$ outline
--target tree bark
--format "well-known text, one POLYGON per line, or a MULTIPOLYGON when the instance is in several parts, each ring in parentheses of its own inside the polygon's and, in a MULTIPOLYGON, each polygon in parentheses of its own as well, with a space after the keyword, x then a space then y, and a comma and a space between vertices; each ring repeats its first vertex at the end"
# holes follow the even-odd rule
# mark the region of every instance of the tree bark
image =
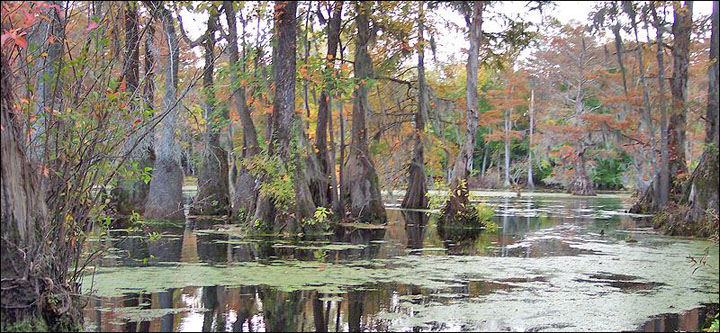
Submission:
POLYGON ((511 183, 510 176, 510 133, 512 125, 511 116, 512 109, 508 108, 505 112, 504 127, 504 163, 505 161, 504 170, 505 175, 504 180, 504 187, 510 187, 511 183))
MULTIPOLYGON (((651 112, 650 102, 647 81, 646 83, 645 64, 643 58, 643 54, 644 50, 639 41, 635 9, 634 10, 632 2, 623 2, 624 8, 626 12, 630 17, 636 43, 636 49, 635 53, 639 71, 639 77, 642 88, 643 108, 643 118, 650 143, 650 161, 653 178, 658 174, 658 167, 656 153, 657 146, 651 112)), ((654 184, 650 186, 656 186, 655 182, 654 184)))
POLYGON ((408 188, 405 194, 401 207, 406 208, 427 209, 428 199, 426 195, 427 191, 425 180, 426 178, 424 162, 424 145, 423 140, 425 129, 425 117, 428 113, 427 96, 427 91, 425 79, 424 56, 424 2, 420 0, 419 5, 418 32, 418 107, 415 116, 415 136, 414 155, 409 167, 409 179, 408 188))
POLYGON ((658 93, 661 97, 659 100, 661 114, 660 125, 661 138, 660 145, 660 160, 658 173, 651 185, 635 204, 631 207, 630 212, 635 213, 647 213, 656 211, 661 209, 669 202, 671 186, 669 141, 669 137, 667 104, 664 98, 666 94, 665 81, 665 77, 664 56, 662 43, 664 26, 664 19, 658 15, 655 1, 649 3, 653 20, 652 24, 656 30, 656 56, 658 67, 658 93))
MULTIPOLYGON (((585 154, 587 150, 587 145, 585 141, 586 134, 584 132, 575 144, 575 150, 578 154, 574 162, 574 168, 575 178, 569 187, 570 192, 574 195, 587 196, 592 196, 596 195, 592 181, 587 173, 586 166, 586 161, 585 154)), ((583 113, 585 113, 584 102, 586 94, 584 85, 585 81, 584 77, 586 70, 585 65, 588 55, 588 49, 586 45, 584 37, 581 37, 581 52, 578 56, 578 68, 577 87, 575 97, 575 123, 578 129, 584 127, 583 113)))
POLYGON ((127 91, 131 93, 135 92, 138 87, 139 79, 139 49, 138 20, 138 14, 137 5, 131 5, 128 3, 125 4, 125 60, 123 68, 124 71, 123 76, 127 85, 127 91))
MULTIPOLYGON (((687 100, 687 90, 690 36, 692 31, 692 1, 687 1, 684 6, 677 2, 673 2, 674 14, 674 22, 672 26, 672 32, 674 36, 674 44, 672 49, 673 61, 673 73, 671 81, 672 105, 672 113, 670 117, 668 126, 669 164, 671 184, 679 184, 677 180, 679 175, 687 172, 685 153, 687 100)), ((671 185, 671 192, 676 192, 677 185, 671 185)))
POLYGON ((626 70, 624 64, 622 55, 624 51, 623 50, 623 43, 622 38, 620 33, 621 27, 620 23, 616 22, 612 29, 614 36, 614 40, 616 48, 616 53, 618 64, 620 68, 623 86, 624 91, 626 98, 628 94, 626 75, 626 70))
POLYGON ((370 3, 359 2, 356 6, 357 10, 356 20, 358 33, 356 37, 356 47, 354 69, 355 78, 359 79, 358 86, 354 93, 353 115, 352 122, 352 135, 349 155, 345 165, 345 174, 343 185, 345 197, 343 200, 350 210, 351 216, 367 222, 376 221, 384 221, 386 217, 379 186, 379 180, 369 153, 367 141, 366 116, 370 108, 367 97, 368 93, 367 81, 373 77, 373 64, 367 49, 370 39, 370 29, 369 25, 370 3))
POLYGON ((165 92, 163 100, 163 111, 164 115, 155 134, 155 142, 154 146, 156 158, 144 215, 148 218, 165 219, 184 219, 182 196, 183 172, 179 163, 180 149, 176 141, 175 134, 179 110, 177 96, 179 54, 178 41, 171 13, 160 3, 159 13, 162 19, 165 38, 168 44, 167 67, 165 74, 165 92))
POLYGON ((708 69, 708 95, 706 113, 706 134, 705 141, 706 145, 697 168, 693 171, 684 195, 686 201, 690 206, 684 219, 688 222, 700 224, 704 234, 709 235, 713 234, 717 237, 718 229, 719 197, 718 190, 720 186, 718 164, 718 147, 720 147, 718 128, 720 122, 719 115, 718 91, 719 87, 718 80, 719 75, 718 56, 719 40, 718 21, 718 1, 713 1, 713 8, 710 53, 710 65, 708 69))
MULTIPOLYGON (((470 46, 468 54, 466 86, 466 123, 465 140, 458 155, 454 166, 450 183, 451 195, 445 207, 443 216, 449 220, 454 219, 459 212, 471 209, 469 202, 469 192, 467 186, 467 181, 470 171, 470 166, 473 154, 478 123, 478 85, 477 81, 479 61, 479 47, 482 40, 482 28, 483 20, 484 2, 480 1, 473 1, 472 16, 472 21, 469 25, 469 32, 470 46)), ((469 17, 465 20, 470 22, 469 17)))
POLYGON ((587 173, 586 166, 586 161, 585 156, 586 148, 584 144, 585 143, 581 143, 581 150, 577 157, 577 159, 574 166, 575 178, 574 182, 571 185, 570 190, 573 195, 586 196, 592 196, 596 195, 594 189, 593 183, 587 173))
POLYGON ((216 41, 214 35, 218 29, 217 24, 219 14, 215 11, 211 11, 208 21, 208 26, 203 43, 204 52, 203 90, 205 97, 204 108, 206 127, 204 137, 204 146, 200 171, 198 179, 198 192, 192 207, 193 214, 217 215, 227 215, 230 209, 227 153, 220 143, 221 128, 224 120, 228 118, 227 112, 217 112, 216 107, 216 98, 214 84, 214 50, 216 41))
POLYGON ((529 135, 528 158, 528 177, 527 184, 530 189, 534 189, 535 185, 533 179, 533 158, 532 154, 533 144, 534 119, 534 88, 531 92, 531 97, 529 111, 530 122, 529 127, 529 135))
POLYGON ((258 197, 254 219, 272 224, 274 231, 293 230, 291 223, 296 223, 306 217, 312 216, 315 208, 303 169, 301 153, 301 124, 295 112, 296 34, 296 20, 297 1, 278 1, 275 5, 275 29, 276 47, 274 51, 273 68, 275 76, 275 95, 273 105, 272 128, 268 150, 268 156, 278 156, 281 163, 280 169, 292 180, 294 193, 293 212, 282 212, 277 210, 273 201, 269 196, 261 193, 258 197))
POLYGON ((656 207, 661 207, 667 203, 669 199, 670 183, 669 154, 668 122, 667 117, 667 104, 665 98, 666 91, 665 84, 665 76, 664 57, 662 44, 663 36, 663 24, 658 15, 654 2, 650 2, 651 9, 653 17, 653 21, 656 31, 656 55, 658 67, 658 84, 659 94, 661 97, 659 101, 661 112, 660 126, 661 130, 661 154, 658 191, 660 191, 659 200, 656 207))
MULTIPOLYGON (((330 182, 321 191, 327 192, 335 212, 338 213, 339 202, 337 191, 337 182, 335 178, 335 165, 327 146, 327 141, 328 125, 331 121, 330 92, 334 87, 330 82, 321 92, 319 103, 315 141, 317 157, 320 163, 320 170, 325 177, 330 182)), ((328 48, 326 56, 327 63, 325 68, 326 72, 334 71, 334 65, 337 53, 340 35, 342 7, 343 1, 335 1, 333 8, 332 17, 329 18, 328 25, 328 48)), ((325 202, 318 201, 319 196, 314 196, 317 204, 325 206, 325 202)))
MULTIPOLYGON (((255 156, 260 150, 258 142, 256 129, 246 102, 246 92, 245 87, 239 84, 239 76, 233 68, 230 72, 230 76, 233 86, 238 86, 233 92, 233 101, 239 114, 243 130, 243 145, 241 157, 245 159, 255 156)), ((233 199, 233 215, 245 218, 252 214, 255 209, 255 203, 257 198, 256 187, 257 179, 243 165, 238 172, 235 182, 235 191, 233 199)), ((228 35, 228 55, 233 66, 238 66, 240 63, 238 47, 238 39, 236 18, 236 14, 232 1, 224 1, 223 5, 229 30, 228 35)))
MULTIPOLYGON (((139 56, 140 43, 138 31, 139 22, 137 4, 132 6, 126 2, 124 11, 125 31, 125 43, 123 73, 122 77, 126 84, 126 91, 131 99, 128 104, 132 113, 138 116, 138 110, 141 104, 138 100, 140 96, 139 83, 139 69, 140 65, 139 56)), ((150 186, 137 177, 132 180, 120 179, 118 185, 112 192, 112 205, 119 214, 128 215, 134 211, 142 214, 150 186)), ((138 169, 143 170, 147 167, 153 167, 152 153, 147 148, 147 144, 140 144, 137 148, 137 153, 133 152, 133 161, 137 163, 138 169)), ((152 75, 147 74, 152 70, 153 54, 146 51, 146 84, 145 89, 152 84, 152 75)), ((147 30, 147 39, 151 46, 154 33, 152 17, 147 30)), ((133 136, 125 142, 126 151, 132 147, 139 138, 133 136)), ((152 101, 145 103, 152 108, 152 101)), ((129 122, 128 129, 133 125, 129 122)), ((131 122, 135 121, 134 117, 131 122)))
MULTIPOLYGON (((22 142, 21 125, 16 122, 20 117, 13 112, 14 102, 12 78, 12 71, 3 51, 0 62, 2 92, 0 92, 0 137, 2 144, 0 148, 0 155, 2 162, 0 166, 0 220, 2 234, 0 267, 2 271, 2 292, 0 296, 1 322, 3 328, 11 328, 18 324, 27 329, 60 331, 77 330, 81 329, 83 319, 74 297, 70 295, 79 291, 73 288, 66 282, 67 268, 55 269, 67 261, 68 252, 64 252, 62 258, 56 258, 57 248, 63 248, 65 238, 50 241, 46 238, 51 229, 58 230, 51 223, 43 189, 41 184, 40 165, 29 157, 22 142)), ((60 48, 60 58, 64 49, 60 48)), ((51 63, 46 66, 57 66, 51 63)))

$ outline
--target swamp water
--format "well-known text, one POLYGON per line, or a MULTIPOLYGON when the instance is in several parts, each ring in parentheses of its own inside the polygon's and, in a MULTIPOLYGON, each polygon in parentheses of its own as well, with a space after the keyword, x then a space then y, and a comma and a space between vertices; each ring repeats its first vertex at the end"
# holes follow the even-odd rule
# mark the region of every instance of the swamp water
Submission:
POLYGON ((563 194, 526 194, 517 199, 514 193, 476 192, 477 200, 495 206, 497 231, 439 228, 434 218, 419 212, 388 207, 388 224, 376 228, 348 225, 329 235, 283 238, 276 235, 249 235, 242 229, 223 220, 194 217, 182 223, 144 224, 141 231, 112 230, 108 236, 88 242, 85 250, 107 249, 94 263, 94 273, 84 277, 83 288, 95 291, 84 310, 87 331, 387 331, 495 331, 499 330, 530 331, 698 330, 706 319, 702 303, 718 303, 718 246, 706 241, 662 236, 652 231, 646 218, 625 214, 627 198, 617 194, 581 199, 563 194), (694 265, 688 256, 704 261, 705 265, 694 265))

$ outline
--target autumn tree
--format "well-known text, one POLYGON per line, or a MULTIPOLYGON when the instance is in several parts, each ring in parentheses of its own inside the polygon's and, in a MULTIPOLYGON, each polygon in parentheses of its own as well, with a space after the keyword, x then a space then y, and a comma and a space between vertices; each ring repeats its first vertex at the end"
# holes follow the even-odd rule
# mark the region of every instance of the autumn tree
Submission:
POLYGON ((489 124, 499 123, 497 115, 501 115, 503 119, 503 126, 502 131, 497 131, 485 137, 489 141, 502 141, 504 145, 504 179, 503 186, 509 187, 517 182, 511 174, 511 143, 513 139, 522 139, 522 133, 513 130, 513 124, 519 116, 518 112, 515 112, 519 107, 527 105, 527 87, 525 86, 527 79, 522 73, 516 72, 512 69, 511 63, 502 74, 502 89, 489 90, 490 99, 494 106, 494 110, 481 115, 484 124, 489 124))
POLYGON ((571 193, 578 195, 595 195, 594 187, 587 168, 588 156, 594 146, 589 130, 595 126, 597 122, 592 112, 600 107, 589 103, 593 100, 598 79, 596 73, 598 66, 598 60, 595 53, 595 41, 584 33, 584 27, 564 27, 563 29, 567 36, 553 37, 547 50, 542 50, 536 53, 537 65, 552 92, 553 103, 547 114, 549 122, 543 125, 548 132, 552 134, 552 141, 564 145, 554 152, 563 162, 566 167, 562 172, 570 172, 566 186, 571 193), (556 63, 563 64, 554 68, 556 63))

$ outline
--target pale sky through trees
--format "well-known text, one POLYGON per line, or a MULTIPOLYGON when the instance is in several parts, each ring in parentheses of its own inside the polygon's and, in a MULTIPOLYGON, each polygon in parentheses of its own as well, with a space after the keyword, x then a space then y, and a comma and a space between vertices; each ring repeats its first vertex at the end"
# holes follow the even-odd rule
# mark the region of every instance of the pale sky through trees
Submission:
MULTIPOLYGON (((435 36, 437 44, 437 60, 442 63, 464 61, 465 57, 465 51, 469 45, 464 32, 465 28, 465 21, 459 13, 445 6, 441 6, 438 10, 428 12, 428 19, 432 20, 438 30, 435 36)), ((486 14, 482 29, 487 32, 498 32, 502 27, 490 17, 495 13, 502 13, 515 19, 519 16, 537 25, 541 23, 542 18, 539 12, 528 10, 527 1, 506 1, 496 3, 486 14)), ((564 24, 575 22, 584 24, 588 23, 588 15, 599 1, 558 1, 543 11, 542 16, 549 17, 554 17, 564 24)), ((205 33, 207 15, 191 13, 183 10, 183 18, 188 35, 194 39, 205 33)), ((703 16, 708 16, 712 11, 712 1, 694 1, 693 17, 694 21, 703 16)), ((247 26, 248 32, 247 37, 249 41, 254 40, 255 32, 255 25, 247 26)), ((198 66, 202 66, 202 48, 197 47, 194 51, 198 57, 198 66)), ((404 62, 410 66, 417 63, 417 55, 414 54, 404 62)), ((428 69, 435 69, 436 65, 433 57, 429 56, 427 62, 428 69)), ((641 42, 647 40, 644 27, 638 31, 641 42)), ((520 59, 524 59, 532 52, 529 48, 521 53, 520 59)), ((298 15, 304 14, 305 3, 301 1, 298 11, 298 15)), ((672 23, 672 9, 668 6, 666 18, 672 23)), ((316 22, 315 31, 323 28, 316 22)), ((609 28, 606 32, 608 38, 612 37, 609 28)), ((343 18, 347 20, 347 11, 343 11, 343 18)), ((630 39, 631 35, 625 32, 625 38, 630 39)), ((262 24, 261 29, 269 29, 262 24)), ((652 26, 649 32, 654 33, 652 26)))

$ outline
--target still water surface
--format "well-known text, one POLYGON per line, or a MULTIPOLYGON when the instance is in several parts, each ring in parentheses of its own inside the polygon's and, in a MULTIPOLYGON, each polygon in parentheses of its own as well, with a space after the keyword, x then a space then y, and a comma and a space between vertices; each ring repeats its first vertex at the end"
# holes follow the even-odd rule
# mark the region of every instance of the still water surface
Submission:
POLYGON ((492 234, 476 228, 455 229, 439 228, 433 216, 388 207, 388 224, 374 230, 347 226, 331 234, 288 238, 271 235, 248 235, 246 231, 221 219, 190 218, 183 223, 145 224, 139 233, 120 229, 88 243, 87 252, 102 248, 107 250, 94 264, 95 275, 87 275, 82 286, 95 291, 84 310, 86 330, 93 331, 414 331, 583 330, 696 330, 704 323, 703 303, 718 302, 718 247, 706 241, 661 236, 652 231, 646 218, 625 214, 627 198, 620 195, 601 195, 592 199, 542 193, 516 198, 513 193, 478 193, 478 200, 495 206, 498 231, 492 234), (688 257, 705 258, 706 264, 696 270, 688 257), (153 232, 163 236, 150 240, 146 235, 153 232))

